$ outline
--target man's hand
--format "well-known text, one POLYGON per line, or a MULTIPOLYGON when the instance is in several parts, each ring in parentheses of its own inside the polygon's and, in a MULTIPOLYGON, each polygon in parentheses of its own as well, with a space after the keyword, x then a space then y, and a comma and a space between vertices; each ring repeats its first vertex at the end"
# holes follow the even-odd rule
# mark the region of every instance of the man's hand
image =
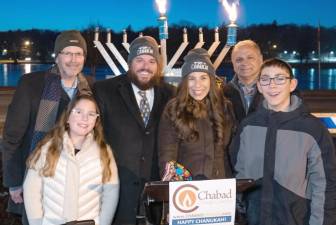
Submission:
POLYGON ((9 189, 10 196, 13 202, 17 204, 22 203, 23 203, 23 188, 21 187, 17 187, 19 188, 10 188, 10 191, 9 189))

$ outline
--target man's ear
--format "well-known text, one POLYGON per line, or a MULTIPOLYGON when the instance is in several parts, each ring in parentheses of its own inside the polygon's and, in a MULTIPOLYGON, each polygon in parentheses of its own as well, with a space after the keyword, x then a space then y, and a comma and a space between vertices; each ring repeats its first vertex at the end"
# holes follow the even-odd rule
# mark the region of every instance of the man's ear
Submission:
POLYGON ((294 78, 290 80, 290 92, 292 92, 296 89, 298 82, 298 80, 294 78))

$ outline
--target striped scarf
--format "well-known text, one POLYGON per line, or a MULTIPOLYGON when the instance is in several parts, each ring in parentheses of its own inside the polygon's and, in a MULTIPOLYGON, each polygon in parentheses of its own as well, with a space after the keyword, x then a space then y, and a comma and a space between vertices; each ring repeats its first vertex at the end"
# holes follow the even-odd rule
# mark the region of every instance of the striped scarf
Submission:
MULTIPOLYGON (((42 94, 39 106, 34 130, 30 147, 30 152, 32 152, 36 146, 39 141, 43 139, 46 134, 54 125, 56 121, 59 105, 62 93, 61 77, 58 70, 57 65, 49 70, 45 76, 44 88, 42 94)), ((86 79, 81 72, 78 76, 78 84, 77 89, 79 93, 92 94, 91 90, 86 79)))

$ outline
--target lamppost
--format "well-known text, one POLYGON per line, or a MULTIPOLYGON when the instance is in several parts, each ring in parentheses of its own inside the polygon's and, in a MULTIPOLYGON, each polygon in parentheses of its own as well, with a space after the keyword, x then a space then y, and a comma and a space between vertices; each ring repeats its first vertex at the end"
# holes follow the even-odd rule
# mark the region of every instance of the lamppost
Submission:
POLYGON ((329 62, 333 62, 334 60, 334 51, 330 51, 329 54, 329 62))
POLYGON ((31 60, 32 52, 32 44, 34 43, 29 40, 25 40, 24 42, 23 40, 23 45, 21 51, 23 55, 23 57, 25 61, 29 61, 31 60))

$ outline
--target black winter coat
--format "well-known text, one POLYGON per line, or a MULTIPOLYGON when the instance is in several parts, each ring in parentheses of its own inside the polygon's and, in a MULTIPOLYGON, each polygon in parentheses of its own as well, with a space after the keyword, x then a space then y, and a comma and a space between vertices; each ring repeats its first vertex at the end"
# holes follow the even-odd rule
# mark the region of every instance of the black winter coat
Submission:
POLYGON ((154 101, 153 106, 147 126, 145 128, 140 112, 130 81, 126 75, 120 75, 120 76, 95 83, 93 91, 99 105, 101 113, 106 141, 110 144, 114 153, 118 168, 120 183, 120 196, 119 203, 113 224, 119 225, 124 224, 136 224, 136 217, 139 213, 139 204, 144 185, 148 181, 159 180, 159 172, 157 154, 157 136, 159 120, 163 110, 168 100, 172 97, 173 91, 173 87, 163 83, 159 86, 154 86, 154 101))

